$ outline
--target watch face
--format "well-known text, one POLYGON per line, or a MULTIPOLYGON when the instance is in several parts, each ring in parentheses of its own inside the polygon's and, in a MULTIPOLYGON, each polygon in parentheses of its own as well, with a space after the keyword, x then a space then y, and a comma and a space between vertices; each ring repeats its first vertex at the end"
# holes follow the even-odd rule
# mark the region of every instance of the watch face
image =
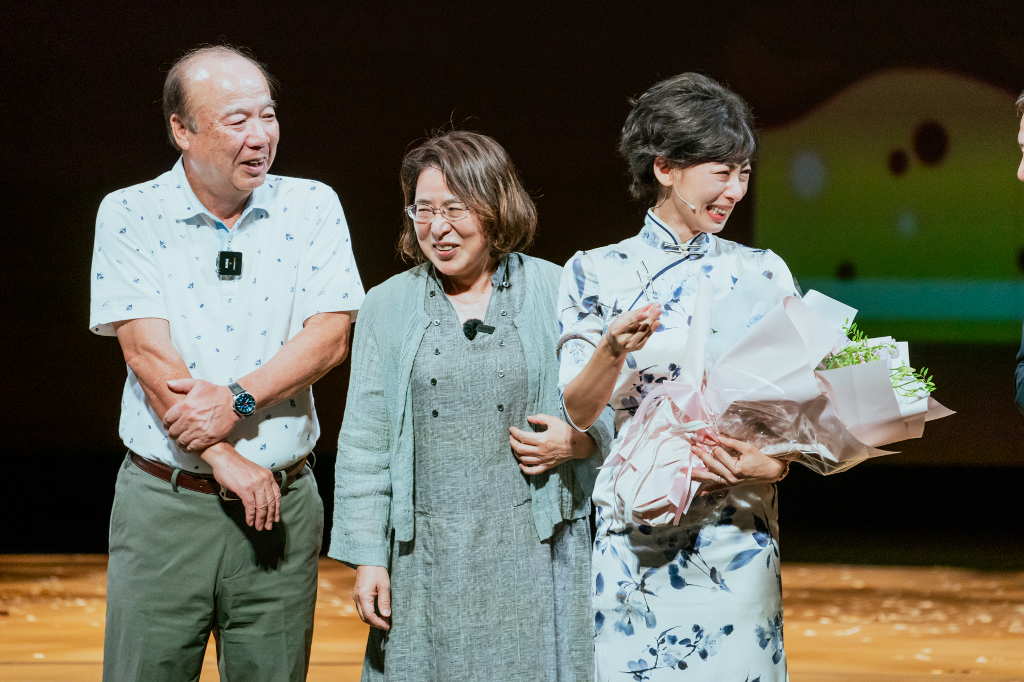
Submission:
POLYGON ((256 406, 256 402, 253 396, 248 393, 241 393, 235 397, 234 405, 237 412, 244 416, 250 416, 255 410, 256 406))

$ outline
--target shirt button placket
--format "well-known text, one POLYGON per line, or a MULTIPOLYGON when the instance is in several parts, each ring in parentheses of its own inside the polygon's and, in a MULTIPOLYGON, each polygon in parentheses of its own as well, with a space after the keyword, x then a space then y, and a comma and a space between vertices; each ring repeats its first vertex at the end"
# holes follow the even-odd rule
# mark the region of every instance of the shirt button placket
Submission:
MULTIPOLYGON (((431 411, 432 418, 437 418, 439 414, 438 410, 435 409, 431 411)), ((440 348, 437 346, 434 350, 434 356, 440 355, 440 348)), ((431 386, 436 386, 437 382, 436 378, 431 378, 430 381, 431 386)), ((434 320, 433 323, 434 326, 439 326, 439 320, 434 320)))

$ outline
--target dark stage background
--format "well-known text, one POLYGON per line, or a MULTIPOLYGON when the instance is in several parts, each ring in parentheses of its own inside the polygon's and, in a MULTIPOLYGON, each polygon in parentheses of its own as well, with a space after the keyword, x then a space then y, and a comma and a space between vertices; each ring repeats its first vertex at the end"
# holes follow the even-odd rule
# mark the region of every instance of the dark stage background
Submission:
MULTIPOLYGON (((790 123, 845 87, 874 72, 895 67, 931 67, 971 76, 1015 94, 1024 86, 1024 6, 1019 2, 910 0, 900 3, 725 3, 643 2, 537 3, 136 3, 10 4, 3 10, 0 199, 4 217, 3 302, 6 322, 2 453, 9 475, 0 500, 0 552, 103 552, 115 473, 125 450, 116 436, 124 367, 117 342, 88 332, 89 268, 96 207, 107 192, 155 177, 177 158, 165 139, 158 99, 167 67, 185 48, 224 40, 251 48, 282 82, 279 113, 283 135, 273 172, 322 180, 337 190, 348 217, 360 271, 368 289, 404 268, 393 252, 401 201, 396 171, 408 144, 449 123, 491 134, 506 146, 536 198, 542 222, 533 254, 562 264, 575 250, 615 242, 639 230, 643 208, 629 199, 624 165, 613 151, 631 97, 673 74, 694 69, 727 83, 750 102, 762 129, 790 123)), ((960 414, 929 426, 924 439, 903 445, 903 453, 825 480, 799 469, 782 484, 782 542, 789 560, 959 564, 991 568, 1023 567, 1021 494, 1024 423, 1012 404, 1013 345, 914 344, 914 364, 930 366, 940 387, 937 397, 960 414)), ((315 386, 321 426, 318 479, 330 512, 335 441, 343 413, 347 362, 315 386)), ((752 190, 726 228, 726 238, 756 244, 752 216, 757 204, 756 165, 752 190)), ((1013 167, 979 168, 978 173, 1015 173, 1013 167)))

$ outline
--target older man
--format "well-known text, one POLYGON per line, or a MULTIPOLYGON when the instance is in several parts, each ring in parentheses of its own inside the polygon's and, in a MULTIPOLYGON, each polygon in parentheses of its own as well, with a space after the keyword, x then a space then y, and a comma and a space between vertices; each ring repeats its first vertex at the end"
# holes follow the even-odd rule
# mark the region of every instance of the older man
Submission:
POLYGON ((117 336, 129 369, 121 404, 120 434, 129 451, 118 476, 110 529, 104 681, 197 679, 211 631, 216 636, 222 680, 304 680, 311 643, 323 509, 307 458, 319 435, 310 386, 346 357, 351 323, 364 295, 352 254, 347 225, 336 193, 319 182, 268 175, 280 139, 271 79, 262 65, 231 46, 194 49, 171 68, 164 87, 163 107, 170 140, 182 156, 172 169, 156 179, 107 195, 98 212, 92 277, 91 328, 96 334, 117 336))

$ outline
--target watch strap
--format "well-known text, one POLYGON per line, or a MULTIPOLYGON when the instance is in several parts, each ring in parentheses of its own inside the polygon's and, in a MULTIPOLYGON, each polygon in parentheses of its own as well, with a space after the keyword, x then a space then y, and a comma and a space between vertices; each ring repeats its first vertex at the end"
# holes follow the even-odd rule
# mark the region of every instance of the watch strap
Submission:
POLYGON ((247 392, 236 382, 233 381, 228 383, 228 388, 232 391, 233 395, 237 396, 241 394, 247 392))

